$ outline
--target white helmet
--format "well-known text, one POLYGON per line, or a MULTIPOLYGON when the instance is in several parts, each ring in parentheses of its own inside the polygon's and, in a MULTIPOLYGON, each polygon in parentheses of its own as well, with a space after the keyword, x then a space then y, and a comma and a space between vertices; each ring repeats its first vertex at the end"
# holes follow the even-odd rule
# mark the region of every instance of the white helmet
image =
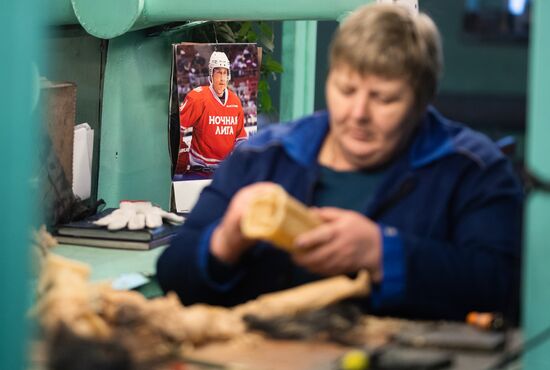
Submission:
POLYGON ((215 51, 211 54, 208 66, 209 70, 209 78, 212 79, 213 72, 214 68, 226 68, 228 71, 228 82, 231 78, 230 67, 230 63, 228 58, 226 54, 223 52, 215 51))

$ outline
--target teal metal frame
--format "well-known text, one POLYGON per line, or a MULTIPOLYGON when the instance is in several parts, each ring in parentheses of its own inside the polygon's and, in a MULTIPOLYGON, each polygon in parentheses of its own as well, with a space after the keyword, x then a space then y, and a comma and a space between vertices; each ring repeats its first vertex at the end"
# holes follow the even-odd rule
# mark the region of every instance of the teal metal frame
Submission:
POLYGON ((26 318, 30 300, 29 265, 28 257, 32 216, 41 210, 36 206, 34 192, 37 188, 30 185, 38 154, 36 151, 38 139, 37 131, 41 128, 40 117, 36 111, 38 96, 38 76, 35 63, 40 53, 40 30, 41 2, 34 0, 14 1, 0 1, 0 22, 8 35, 2 40, 2 56, 0 60, 0 80, 2 85, 0 91, 0 157, 2 176, 0 183, 0 232, 2 236, 0 266, 0 291, 3 297, 0 307, 0 369, 21 370, 26 368, 26 338, 29 326, 26 318))
POLYGON ((91 34, 97 37, 108 39, 120 36, 130 31, 141 29, 157 25, 186 20, 202 20, 206 19, 215 21, 228 20, 334 20, 363 4, 371 1, 359 0, 332 1, 322 0, 282 0, 267 2, 262 2, 255 0, 242 0, 230 4, 220 1, 166 0, 118 0, 114 2, 110 0, 51 0, 52 13, 51 22, 55 24, 74 24, 79 23, 91 34))
MULTIPOLYGON (((530 47, 529 89, 527 143, 527 163, 529 169, 543 179, 550 180, 550 70, 550 2, 542 0, 533 2, 532 25, 530 47)), ((524 286, 524 318, 523 325, 526 338, 532 338, 543 331, 550 329, 550 220, 550 194, 535 191, 529 198, 526 205, 525 223, 524 286)), ((525 354, 525 369, 533 370, 537 369, 543 370, 550 369, 550 338, 546 338, 545 342, 525 354)))
POLYGON ((168 116, 172 50, 171 45, 175 40, 165 36, 147 37, 143 31, 136 31, 117 38, 110 41, 104 78, 98 184, 98 198, 103 198, 109 206, 118 206, 119 201, 125 199, 144 199, 152 201, 166 209, 169 203, 170 185, 170 160, 168 148, 168 116))
MULTIPOLYGON (((186 40, 176 32, 169 32, 151 37, 144 31, 135 31, 113 38, 109 44, 106 62, 102 105, 100 154, 98 180, 98 198, 104 199, 108 206, 117 206, 121 199, 149 199, 166 209, 170 205, 170 161, 168 153, 168 118, 171 54, 171 44, 186 40)), ((316 45, 316 21, 286 21, 283 26, 283 72, 281 87, 281 120, 286 121, 312 112, 314 100, 316 45)), ((154 13, 148 13, 148 25, 174 20, 191 19, 225 19, 229 18, 250 19, 340 19, 357 6, 370 2, 353 0, 334 4, 327 0, 309 4, 300 2, 287 7, 282 4, 275 6, 248 1, 234 7, 243 10, 234 14, 223 13, 216 7, 208 9, 196 4, 189 11, 175 10, 173 1, 164 1, 165 9, 160 6, 158 1, 145 2, 145 9, 155 9, 154 13)), ((106 29, 117 22, 109 18, 97 19, 94 34, 116 34, 106 29)), ((98 17, 101 12, 102 1, 93 4, 100 10, 94 14, 90 8, 85 11, 98 17)), ((73 8, 81 10, 82 1, 73 0, 73 8)), ((136 11, 133 1, 121 1, 117 7, 130 2, 132 11, 136 11)), ((90 22, 83 24, 90 33, 90 22)), ((83 21, 81 15, 77 12, 78 20, 83 21)))
POLYGON ((316 43, 317 37, 317 21, 283 21, 282 50, 284 72, 281 78, 280 113, 280 118, 281 122, 286 122, 305 115, 313 111, 315 92, 316 43))

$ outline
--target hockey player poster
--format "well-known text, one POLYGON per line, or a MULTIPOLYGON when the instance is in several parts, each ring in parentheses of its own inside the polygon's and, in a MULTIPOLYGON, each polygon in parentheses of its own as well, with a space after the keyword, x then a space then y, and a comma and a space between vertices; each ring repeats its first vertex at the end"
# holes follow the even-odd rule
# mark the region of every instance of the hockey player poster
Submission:
POLYGON ((210 179, 216 169, 238 144, 246 140, 256 132, 257 122, 256 100, 259 75, 259 51, 256 44, 208 44, 183 43, 173 45, 173 58, 170 113, 170 149, 172 160, 172 174, 177 211, 187 211, 194 203, 196 188, 202 188, 207 181, 196 181, 210 179), (185 207, 180 207, 183 200, 185 207))

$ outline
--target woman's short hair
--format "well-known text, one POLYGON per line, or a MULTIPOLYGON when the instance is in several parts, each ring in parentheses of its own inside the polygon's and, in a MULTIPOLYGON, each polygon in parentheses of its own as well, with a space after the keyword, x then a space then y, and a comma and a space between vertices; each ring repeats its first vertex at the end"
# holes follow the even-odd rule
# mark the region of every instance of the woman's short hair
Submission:
POLYGON ((434 98, 442 68, 442 50, 439 32, 433 21, 425 14, 414 14, 402 6, 370 4, 359 8, 348 16, 339 27, 331 43, 329 59, 331 69, 339 67, 348 67, 362 75, 375 74, 382 77, 391 78, 404 78, 408 79, 416 95, 416 108, 423 109, 434 98))

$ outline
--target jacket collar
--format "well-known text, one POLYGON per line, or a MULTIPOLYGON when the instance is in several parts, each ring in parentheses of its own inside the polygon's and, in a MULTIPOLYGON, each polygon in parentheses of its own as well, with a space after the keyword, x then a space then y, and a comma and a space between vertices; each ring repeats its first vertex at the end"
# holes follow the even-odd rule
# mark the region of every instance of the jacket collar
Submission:
MULTIPOLYGON (((328 112, 321 111, 284 125, 275 125, 269 128, 265 135, 257 135, 263 136, 263 140, 253 142, 247 146, 257 148, 275 143, 281 144, 288 155, 303 166, 308 166, 316 164, 319 151, 329 129, 329 121, 328 112)), ((409 165, 413 168, 418 168, 429 164, 456 151, 453 141, 453 130, 457 129, 433 107, 429 107, 423 117, 409 150, 409 165)))
POLYGON ((292 157, 297 162, 305 166, 313 165, 317 163, 317 157, 329 129, 329 124, 328 111, 317 112, 310 116, 300 119, 292 123, 292 134, 284 136, 281 141, 284 148, 288 155, 292 157))
POLYGON ((456 151, 453 138, 453 133, 458 127, 453 125, 437 111, 434 107, 430 106, 427 110, 419 125, 419 129, 413 140, 409 154, 409 161, 412 168, 419 168, 434 162, 456 151))

